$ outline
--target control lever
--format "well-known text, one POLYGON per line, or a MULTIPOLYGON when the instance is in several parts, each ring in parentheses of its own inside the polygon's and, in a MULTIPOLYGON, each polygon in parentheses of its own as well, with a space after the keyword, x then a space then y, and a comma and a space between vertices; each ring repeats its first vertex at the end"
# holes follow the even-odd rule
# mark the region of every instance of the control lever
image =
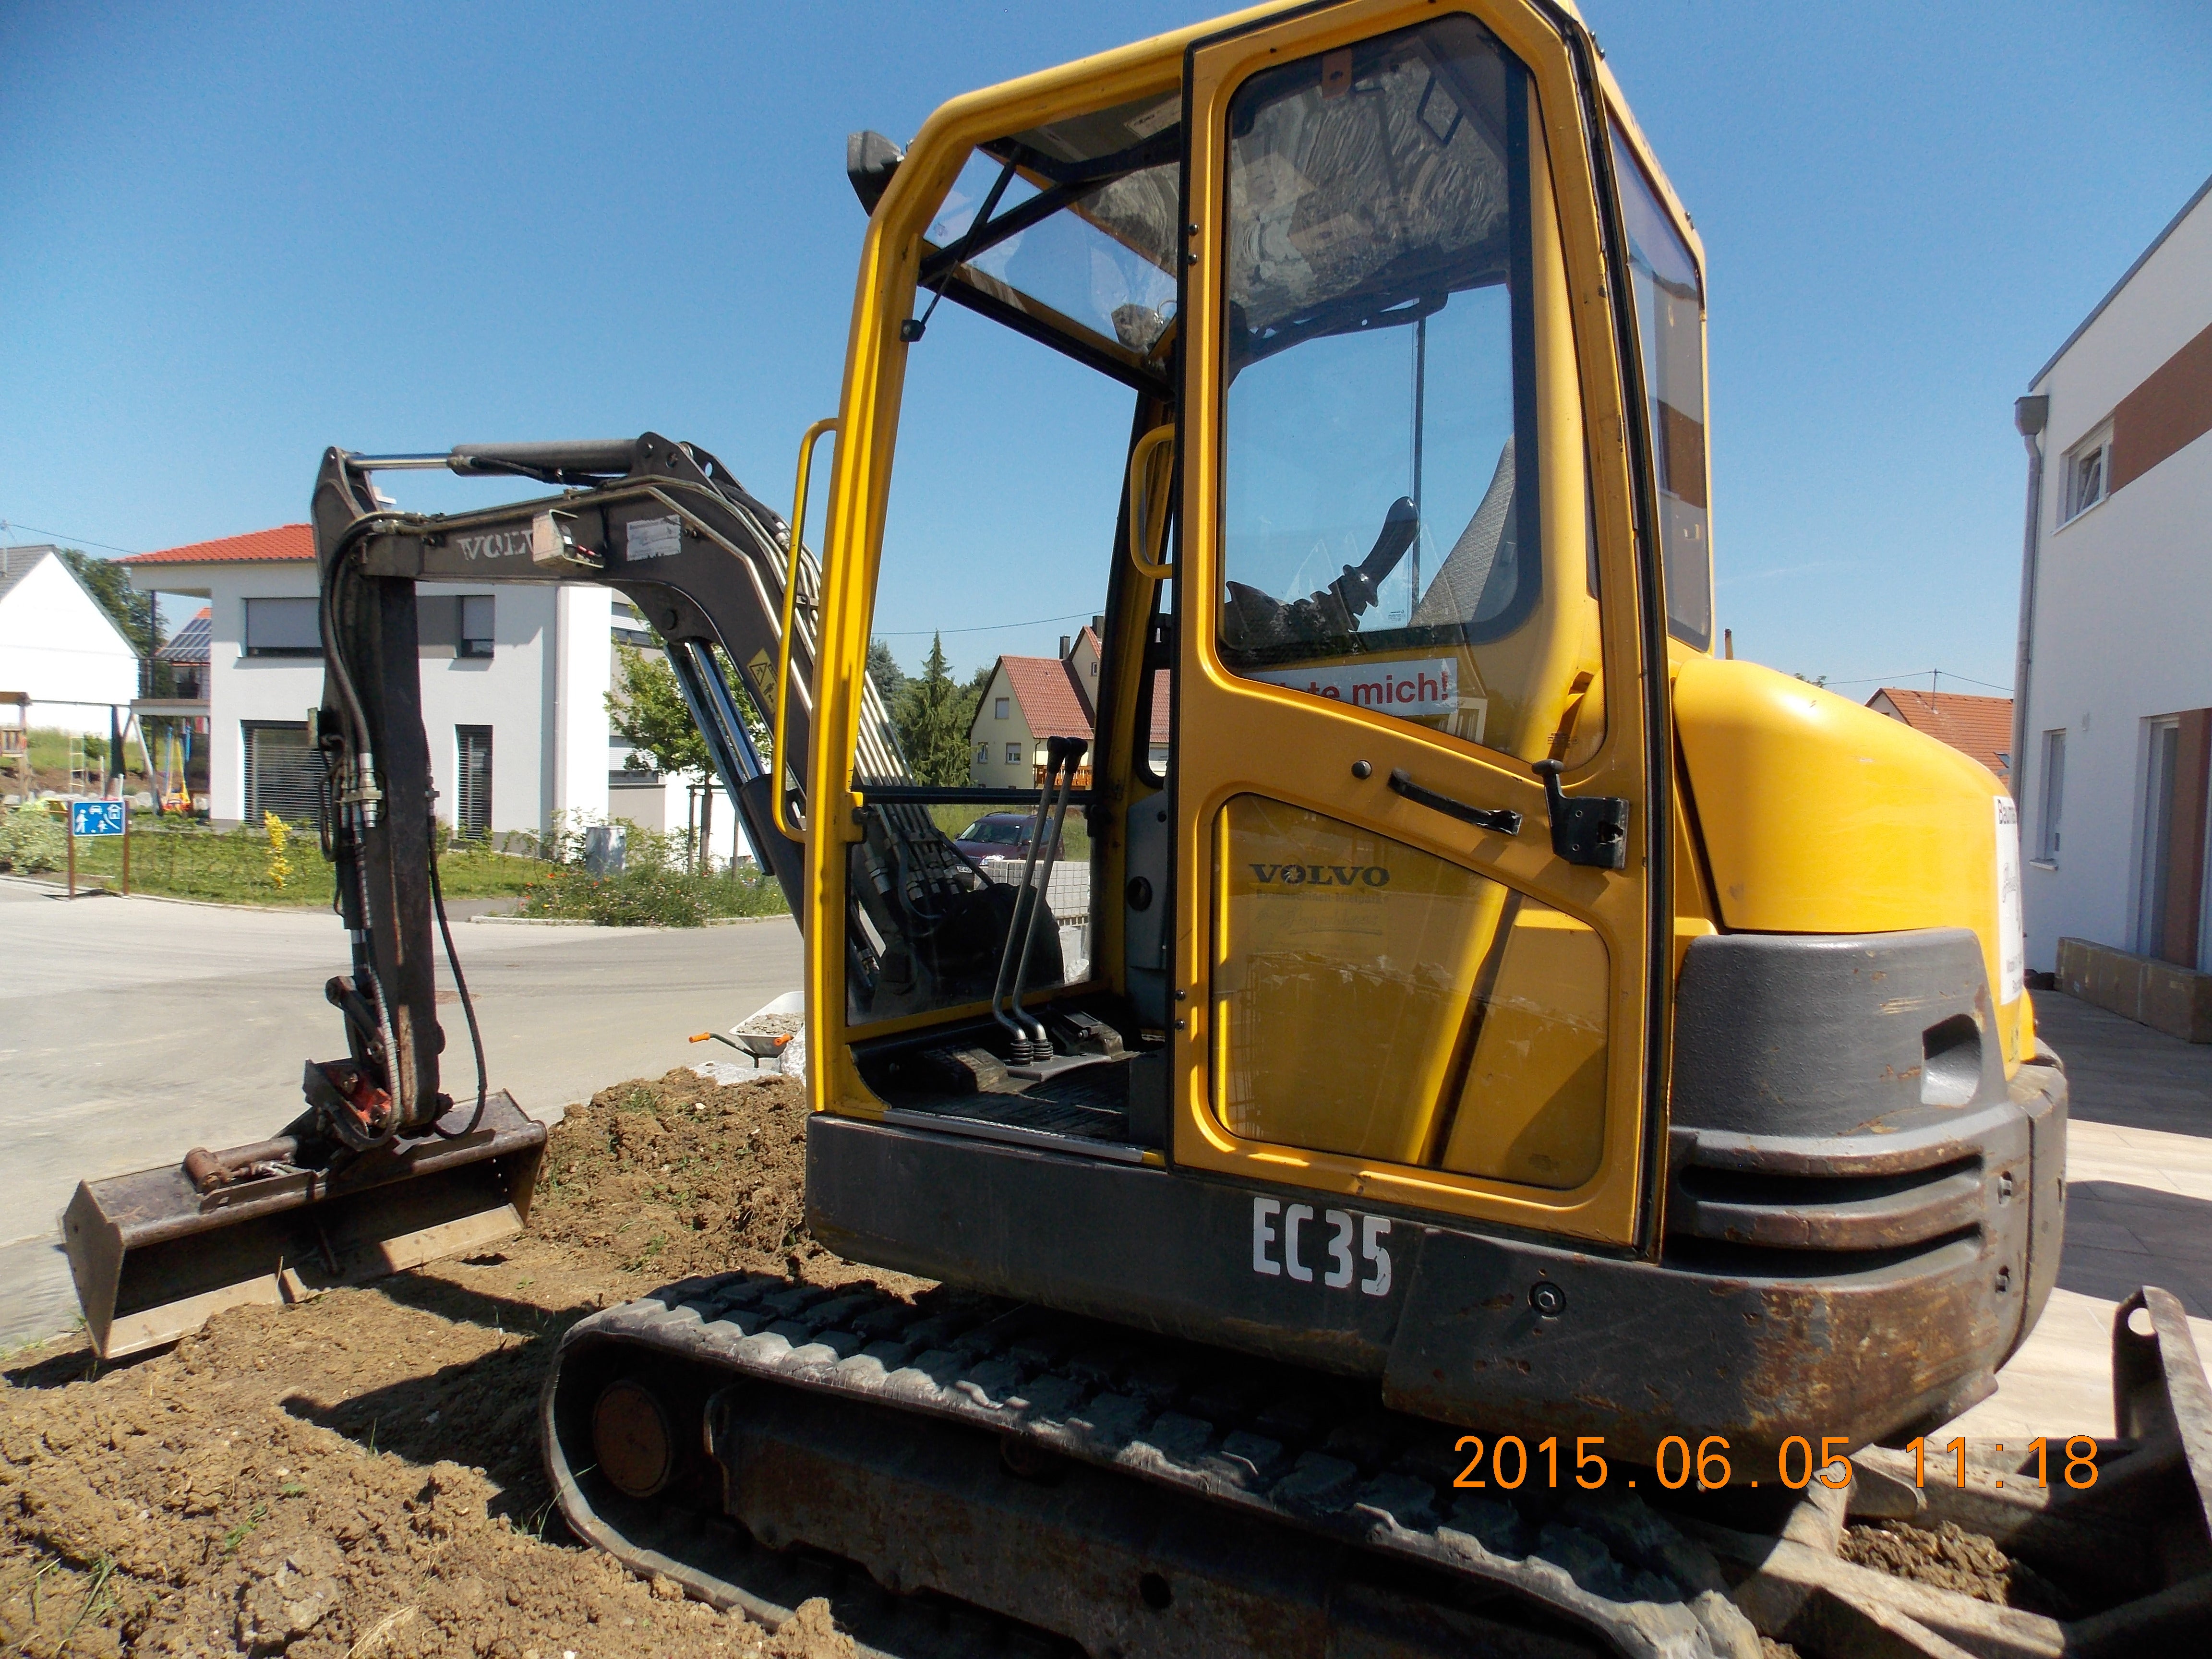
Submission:
POLYGON ((1327 586, 1288 605, 1256 588, 1232 580, 1227 583, 1230 604, 1224 619, 1224 640, 1237 649, 1259 649, 1292 642, 1310 643, 1348 640, 1358 632, 1358 618, 1377 601, 1382 584, 1395 569, 1417 538, 1420 526, 1419 512, 1410 498, 1401 497, 1391 504, 1375 544, 1360 564, 1343 566, 1342 574, 1327 586))
POLYGON ((1041 918, 1048 912, 1048 885, 1076 772, 1088 744, 1073 738, 1048 737, 1046 777, 1031 823, 1017 902, 992 1000, 992 1017, 1010 1033, 1010 1060, 1018 1065, 1045 1061, 1054 1055, 1050 1036, 1042 1023, 1021 1007, 1030 960, 1041 918), (1042 872, 1037 870, 1040 848, 1044 852, 1042 872))
POLYGON ((1603 869, 1623 870, 1626 862, 1626 830, 1631 803, 1625 799, 1607 797, 1565 797, 1558 781, 1564 764, 1554 758, 1534 762, 1533 769, 1544 784, 1553 853, 1571 864, 1603 869))

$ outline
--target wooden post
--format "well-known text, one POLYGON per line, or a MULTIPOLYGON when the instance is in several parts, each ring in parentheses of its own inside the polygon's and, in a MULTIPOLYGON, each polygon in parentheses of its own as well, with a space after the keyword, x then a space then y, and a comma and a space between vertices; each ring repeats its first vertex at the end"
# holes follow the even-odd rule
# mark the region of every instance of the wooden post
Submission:
POLYGON ((72 901, 76 895, 76 857, 75 846, 74 814, 69 801, 64 801, 67 821, 67 895, 72 901))
POLYGON ((126 793, 123 800, 123 826, 121 855, 121 882, 120 890, 123 896, 128 896, 130 891, 131 854, 130 823, 130 802, 126 793))

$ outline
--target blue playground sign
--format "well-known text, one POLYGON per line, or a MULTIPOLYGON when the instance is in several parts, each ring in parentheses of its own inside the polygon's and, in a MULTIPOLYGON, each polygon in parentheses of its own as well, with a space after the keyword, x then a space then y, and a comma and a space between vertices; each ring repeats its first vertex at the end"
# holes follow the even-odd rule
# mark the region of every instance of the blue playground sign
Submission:
POLYGON ((122 800, 78 799, 70 802, 71 833, 77 837, 122 836, 125 832, 125 804, 122 800))

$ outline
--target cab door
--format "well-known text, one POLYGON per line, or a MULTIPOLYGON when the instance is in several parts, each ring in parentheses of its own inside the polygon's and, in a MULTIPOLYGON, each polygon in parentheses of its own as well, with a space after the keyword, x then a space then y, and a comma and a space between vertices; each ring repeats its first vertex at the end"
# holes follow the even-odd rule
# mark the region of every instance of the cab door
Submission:
POLYGON ((1178 1015, 1173 1154, 1179 1165, 1622 1245, 1649 1236, 1653 915, 1667 913, 1651 826, 1666 822, 1654 763, 1620 380, 1584 115, 1565 42, 1522 3, 1449 8, 1384 0, 1308 11, 1202 41, 1190 50, 1175 756, 1178 1015), (1563 792, 1626 833, 1556 852, 1539 763, 1554 760, 1563 792))

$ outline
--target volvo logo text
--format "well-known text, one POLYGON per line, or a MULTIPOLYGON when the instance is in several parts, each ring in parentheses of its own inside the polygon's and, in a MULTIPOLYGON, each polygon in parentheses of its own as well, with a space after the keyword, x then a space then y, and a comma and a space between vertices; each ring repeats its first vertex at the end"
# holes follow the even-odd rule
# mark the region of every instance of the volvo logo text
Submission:
POLYGON ((1253 863, 1249 866, 1261 884, 1381 888, 1389 884, 1391 874, 1384 866, 1253 863))

